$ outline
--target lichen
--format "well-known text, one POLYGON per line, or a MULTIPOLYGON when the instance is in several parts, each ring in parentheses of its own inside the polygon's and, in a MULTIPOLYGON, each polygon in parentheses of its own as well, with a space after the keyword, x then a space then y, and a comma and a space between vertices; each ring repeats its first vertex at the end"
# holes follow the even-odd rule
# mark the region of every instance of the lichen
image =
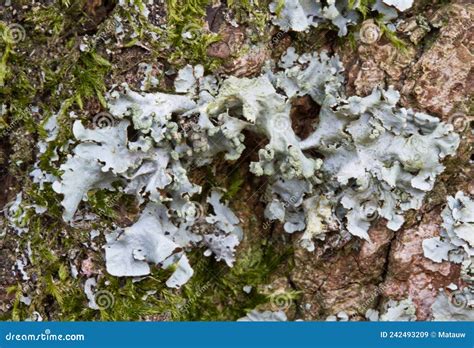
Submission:
POLYGON ((430 238, 423 241, 424 256, 438 263, 444 260, 459 263, 469 260, 474 256, 474 201, 459 190, 455 196, 449 196, 447 200, 447 205, 441 215, 443 219, 442 229, 439 237, 430 238))
POLYGON ((400 1, 392 0, 358 1, 336 0, 331 0, 324 2, 318 1, 296 0, 289 0, 287 1, 275 1, 270 4, 270 11, 274 14, 273 23, 279 26, 282 30, 299 32, 306 31, 313 27, 329 22, 338 29, 338 36, 346 36, 349 30, 349 26, 353 26, 357 24, 361 18, 366 17, 370 9, 379 13, 385 22, 395 19, 398 15, 397 10, 401 12, 405 11, 412 6, 414 0, 404 0, 400 1))
MULTIPOLYGON (((270 50, 262 40, 269 40, 270 17, 281 30, 306 31, 315 27, 336 29, 339 35, 353 35, 361 20, 373 16, 371 24, 378 28, 375 36, 395 39, 391 22, 411 1, 333 1, 312 3, 318 10, 303 1, 274 2, 268 9, 267 2, 229 2, 219 5, 228 27, 235 28, 245 22, 245 47, 232 50, 231 67, 212 74, 223 61, 209 54, 208 47, 221 38, 206 22, 211 1, 168 1, 158 14, 155 4, 125 0, 107 9, 108 13, 94 12, 95 1, 83 8, 76 3, 61 1, 35 5, 26 17, 15 3, 16 17, 29 32, 22 42, 11 42, 6 24, 0 22, 0 91, 7 102, 0 104, 1 162, 13 182, 0 223, 9 240, 15 240, 14 273, 25 280, 12 288, 12 319, 49 320, 177 320, 254 318, 284 320, 285 314, 264 311, 276 295, 260 290, 291 250, 275 250, 272 238, 284 245, 291 237, 279 234, 280 224, 287 233, 293 233, 300 247, 316 252, 331 233, 367 238, 372 223, 382 216, 394 230, 401 226, 406 211, 419 208, 424 197, 444 168, 441 161, 456 150, 458 139, 449 126, 428 115, 399 107, 399 95, 391 88, 373 90, 365 99, 345 95, 343 68, 336 55, 323 52, 304 52, 301 36, 290 34, 273 56, 285 49, 291 40, 295 41, 279 62, 270 60, 270 50), (293 106, 303 98, 315 104, 318 113, 303 137, 296 124, 293 106), (95 296, 104 291, 112 293, 114 305, 105 309, 95 296), (253 210, 240 197, 257 196, 265 205, 253 210), (258 56, 254 67, 243 69, 249 60, 244 56, 249 49, 258 56), (263 229, 257 224, 264 215, 269 220, 263 229), (292 4, 303 9, 302 14, 286 7, 292 4), (240 169, 220 172, 224 166, 236 166, 240 169), (263 189, 248 193, 254 186, 248 183, 257 183, 263 189), (206 179, 195 180, 203 172, 206 179), (159 65, 159 78, 154 70, 159 65)), ((324 41, 317 29, 309 33, 324 41)))
POLYGON ((461 296, 461 301, 457 303, 457 299, 452 300, 454 295, 449 296, 443 291, 441 291, 432 307, 433 319, 436 321, 470 321, 474 320, 474 310, 472 309, 473 303, 473 296, 472 291, 466 288, 466 292, 458 292, 458 296, 461 296))
POLYGON ((411 300, 412 299, 406 299, 401 301, 394 301, 392 300, 388 302, 385 307, 385 312, 380 315, 380 321, 416 321, 415 311, 416 313, 416 308, 411 300))
POLYGON ((260 312, 256 310, 254 310, 250 312, 245 316, 237 320, 239 321, 248 322, 246 321, 255 322, 259 322, 264 321, 262 322, 281 321, 287 321, 287 317, 283 311, 274 312, 268 311, 260 312))
MULTIPOLYGON (((372 220, 380 216, 388 220, 388 227, 396 231, 403 223, 403 212, 410 209, 419 209, 425 192, 432 189, 436 176, 444 170, 439 160, 455 152, 459 140, 450 127, 431 116, 396 107, 400 95, 392 89, 375 91, 365 98, 345 96, 342 89, 341 65, 336 57, 330 58, 324 53, 298 56, 290 49, 282 59, 280 68, 255 78, 227 78, 216 88, 209 89, 200 67, 184 67, 175 80, 176 92, 187 93, 186 96, 158 93, 137 93, 124 86, 123 92, 113 91, 109 97, 110 112, 120 122, 101 129, 87 129, 77 120, 72 130, 79 143, 60 169, 65 173, 52 185, 55 191, 64 195, 65 221, 71 221, 79 204, 91 189, 115 189, 119 183, 125 193, 136 195, 138 202, 149 201, 138 221, 122 233, 117 231, 109 237, 107 257, 108 273, 119 276, 138 276, 150 273, 148 262, 167 267, 173 263, 188 265, 184 254, 173 252, 204 243, 207 247, 206 255, 213 253, 230 266, 234 263, 234 252, 242 233, 235 215, 219 202, 220 196, 214 191, 208 199, 216 215, 206 216, 204 226, 196 214, 196 204, 190 199, 202 189, 189 181, 186 171, 192 165, 201 166, 211 162, 216 155, 223 151, 227 160, 238 160, 244 149, 244 129, 268 138, 268 144, 258 151, 259 161, 250 163, 250 171, 259 176, 271 177, 270 200, 266 210, 267 219, 283 221, 286 232, 305 231, 301 243, 311 251, 313 237, 322 238, 329 226, 344 226, 351 234, 365 239, 372 220), (321 108, 319 123, 313 133, 302 141, 291 128, 290 101, 293 97, 309 95, 321 108), (203 237, 195 231, 195 224, 212 231, 203 237), (127 129, 132 125, 136 133, 134 141, 128 140, 127 129), (303 151, 314 150, 323 156, 323 160, 303 151), (184 129, 180 120, 190 120, 184 129), (83 168, 87 168, 89 175, 85 176, 83 168)), ((187 270, 185 281, 193 272, 187 270)))

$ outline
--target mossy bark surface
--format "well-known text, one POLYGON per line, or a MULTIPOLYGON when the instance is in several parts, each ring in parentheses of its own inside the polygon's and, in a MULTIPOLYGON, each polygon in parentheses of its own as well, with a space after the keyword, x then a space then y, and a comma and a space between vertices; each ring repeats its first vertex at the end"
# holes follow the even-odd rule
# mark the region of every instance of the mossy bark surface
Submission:
MULTIPOLYGON (((7 6, 0 2, 0 208, 5 208, 21 191, 25 202, 40 202, 49 209, 43 215, 27 210, 20 221, 27 232, 18 234, 9 226, 7 217, 0 217, 0 320, 23 320, 40 316, 45 320, 236 320, 254 308, 285 311, 290 319, 321 320, 344 310, 353 320, 364 320, 367 309, 381 307, 389 299, 413 298, 419 320, 430 319, 430 309, 439 288, 454 283, 460 286, 459 267, 448 262, 437 264, 423 257, 421 240, 440 234, 440 213, 448 195, 461 191, 474 195, 473 144, 474 104, 473 100, 474 8, 468 1, 416 1, 412 9, 399 16, 407 25, 394 33, 384 34, 376 43, 366 44, 357 37, 362 23, 351 27, 348 36, 340 38, 331 26, 323 25, 306 33, 282 32, 270 24, 269 1, 219 1, 201 0, 131 1, 134 5, 125 9, 112 0, 13 1, 7 6), (402 93, 401 105, 429 113, 453 124, 462 137, 457 155, 444 161, 445 169, 419 211, 410 211, 401 230, 393 233, 380 220, 370 229, 371 243, 336 232, 317 244, 314 252, 303 251, 297 244, 298 236, 286 234, 280 224, 267 221, 264 216, 265 203, 261 200, 267 181, 249 173, 249 163, 259 157, 256 150, 263 139, 247 135, 245 152, 238 161, 231 163, 218 159, 209 166, 195 170, 189 175, 207 193, 214 186, 227 187, 226 199, 241 221, 245 237, 238 249, 236 262, 233 268, 203 256, 203 250, 196 250, 190 255, 196 275, 181 290, 170 290, 164 284, 171 271, 154 268, 152 274, 139 281, 113 277, 106 273, 102 246, 106 243, 103 233, 91 241, 90 230, 109 231, 114 226, 129 226, 138 218, 139 208, 135 198, 113 192, 93 191, 81 208, 98 215, 101 219, 72 227, 62 220, 61 198, 49 186, 39 191, 29 175, 36 161, 53 172, 58 170, 50 162, 54 147, 65 146, 72 138, 72 124, 76 118, 90 124, 96 115, 106 111, 105 93, 113 86, 125 82, 134 90, 142 89, 147 80, 140 63, 147 63, 152 69, 147 73, 159 81, 158 86, 144 86, 149 91, 172 91, 176 72, 187 64, 202 64, 209 73, 249 77, 258 76, 267 60, 279 58, 290 45, 302 52, 326 50, 340 56, 345 68, 346 94, 365 96, 375 87, 393 85, 402 93), (111 304, 99 310, 88 309, 83 281, 91 277, 97 278, 98 288, 107 290, 111 304), (34 147, 45 137, 43 125, 54 114, 58 114, 59 136, 40 159, 34 147), (192 39, 182 36, 183 31, 191 31, 192 39), (25 304, 24 297, 32 298, 31 304, 25 304)), ((293 101, 292 119, 294 131, 303 138, 318 116, 319 108, 306 97, 293 101)))

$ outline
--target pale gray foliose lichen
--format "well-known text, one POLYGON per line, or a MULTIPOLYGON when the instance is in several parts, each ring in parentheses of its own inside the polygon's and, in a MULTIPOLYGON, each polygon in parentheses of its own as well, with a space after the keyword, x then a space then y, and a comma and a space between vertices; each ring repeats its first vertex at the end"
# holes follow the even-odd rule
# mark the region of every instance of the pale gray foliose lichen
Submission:
POLYGON ((250 164, 250 172, 268 178, 265 215, 268 219, 281 221, 287 233, 302 231, 301 245, 309 250, 315 249, 314 239, 324 239, 325 233, 331 230, 341 230, 369 240, 368 230, 373 220, 382 217, 388 221, 388 227, 396 231, 403 223, 404 211, 420 208, 424 194, 432 189, 436 176, 445 169, 439 161, 455 152, 459 139, 450 126, 429 115, 398 107, 399 93, 392 89, 384 90, 376 89, 366 98, 344 96, 342 66, 337 57, 329 57, 325 52, 299 55, 290 47, 279 63, 267 66, 264 74, 254 78, 204 76, 202 67, 187 66, 180 71, 175 82, 175 94, 135 92, 126 85, 119 86, 108 94, 109 111, 113 120, 103 128, 86 128, 79 119, 74 124, 73 131, 77 144, 60 168, 63 174, 54 180, 53 189, 63 195, 64 221, 74 224, 80 203, 87 200, 87 193, 94 189, 116 190, 135 196, 142 209, 141 215, 133 225, 123 228, 119 227, 107 235, 106 260, 108 273, 118 276, 142 276, 150 273, 150 264, 176 268, 166 285, 179 288, 192 276, 193 271, 186 254, 191 248, 204 247, 206 257, 211 255, 230 266, 234 263, 236 249, 243 237, 239 219, 223 201, 222 191, 212 190, 204 203, 195 201, 202 188, 189 179, 191 169, 209 164, 221 153, 229 161, 238 160, 245 149, 245 137, 251 134, 265 138, 265 144, 258 151, 258 160, 250 164), (302 140, 293 129, 290 115, 293 99, 307 95, 322 108, 309 136, 302 140))
POLYGON ((433 315, 435 320, 473 320, 474 316, 474 200, 459 190, 455 196, 448 196, 447 203, 441 214, 443 221, 439 236, 427 239, 422 242, 424 256, 437 263, 446 262, 446 261, 461 264, 461 278, 464 282, 463 288, 456 289, 448 295, 443 291, 439 293, 435 302, 432 307, 433 315))
POLYGON ((447 205, 443 210, 441 215, 443 219, 442 228, 439 237, 434 237, 423 241, 424 256, 436 262, 448 261, 456 263, 461 263, 465 261, 471 261, 474 256, 474 200, 467 196, 462 191, 458 191, 454 197, 449 196, 447 200, 447 205))
POLYGON ((410 298, 399 301, 390 300, 386 303, 385 303, 382 309, 382 314, 378 310, 370 309, 366 311, 365 317, 370 321, 416 321, 416 308, 414 304, 410 298))
MULTIPOLYGON (((367 5, 359 1, 351 2, 347 0, 330 0, 326 1, 314 0, 284 0, 283 2, 277 1, 272 2, 269 7, 271 12, 274 13, 273 24, 279 26, 281 30, 301 32, 309 30, 312 27, 316 27, 322 23, 328 22, 338 28, 338 36, 346 36, 348 32, 348 26, 357 24, 361 20, 362 16, 358 9, 367 5)), ((398 17, 398 11, 402 12, 408 10, 413 5, 413 0, 376 0, 370 7, 370 9, 379 13, 385 21, 389 21, 398 17)))
POLYGON ((277 311, 275 312, 271 311, 267 311, 261 312, 257 310, 253 310, 246 315, 246 316, 239 319, 236 321, 249 322, 259 322, 263 321, 266 322, 270 322, 274 321, 279 322, 287 321, 287 319, 286 314, 282 311, 277 311))

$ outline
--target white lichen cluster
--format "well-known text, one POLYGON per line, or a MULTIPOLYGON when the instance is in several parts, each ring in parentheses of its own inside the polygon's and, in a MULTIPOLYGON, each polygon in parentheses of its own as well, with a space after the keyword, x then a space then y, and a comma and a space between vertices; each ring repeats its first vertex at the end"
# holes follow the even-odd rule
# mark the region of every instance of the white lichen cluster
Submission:
POLYGON ((455 291, 448 295, 444 290, 441 290, 431 308, 434 321, 474 321, 474 289, 466 287, 461 291, 459 290, 455 291))
MULTIPOLYGON (((366 6, 357 0, 351 5, 348 0, 328 0, 323 2, 319 0, 284 0, 283 2, 279 1, 272 2, 269 7, 271 12, 274 14, 273 23, 278 26, 284 31, 294 31, 299 32, 306 31, 312 27, 316 27, 322 23, 330 23, 338 28, 338 36, 344 36, 348 34, 348 25, 355 25, 360 21, 362 16, 358 10, 360 6, 366 6)), ((413 4, 413 0, 376 0, 372 5, 370 10, 378 12, 386 22, 398 17, 398 11, 402 12, 408 10, 413 4)))
POLYGON ((64 220, 72 224, 80 203, 87 200, 89 191, 105 189, 135 196, 137 201, 143 208, 141 215, 132 226, 117 229, 108 235, 106 249, 107 271, 115 276, 142 276, 150 273, 150 264, 177 268, 167 283, 171 287, 180 287, 194 274, 185 252, 196 247, 204 247, 206 256, 214 255, 216 259, 232 267, 236 249, 243 237, 238 218, 222 201, 222 193, 216 188, 206 197, 202 197, 201 187, 188 178, 193 168, 210 164, 220 153, 229 161, 239 160, 245 148, 245 138, 249 134, 266 139, 264 146, 258 150, 258 160, 250 164, 250 171, 256 175, 269 177, 265 214, 268 219, 281 221, 287 233, 302 232, 301 246, 313 251, 315 238, 324 239, 325 233, 331 230, 341 230, 366 239, 371 222, 379 217, 386 219, 390 228, 397 231, 403 223, 403 212, 420 207, 425 193, 432 189, 436 177, 444 168, 440 161, 446 156, 454 153, 459 140, 451 127, 428 115, 397 107, 399 95, 394 89, 376 90, 365 98, 344 96, 342 66, 337 57, 329 57, 325 52, 299 55, 290 47, 277 64, 268 64, 264 74, 254 78, 246 78, 206 76, 201 66, 187 66, 178 72, 175 82, 175 94, 134 92, 126 85, 120 86, 108 95, 109 111, 114 120, 102 128, 86 128, 79 119, 74 123, 73 132, 77 143, 61 167, 62 175, 53 182, 53 189, 63 196, 64 220), (293 98, 308 96, 322 108, 308 138, 302 139, 294 132, 290 115, 293 98))
POLYGON ((454 196, 449 196, 447 200, 447 204, 441 214, 443 221, 439 236, 423 240, 422 244, 423 248, 424 256, 437 263, 446 261, 461 264, 461 278, 466 286, 460 289, 451 289, 449 296, 444 291, 441 291, 432 307, 433 315, 435 320, 474 320, 474 200, 460 191, 454 196))
MULTIPOLYGON (((448 196, 447 205, 441 214, 443 221, 440 236, 423 240, 423 246, 424 256, 437 263, 449 261, 455 263, 461 264, 461 270, 462 288, 452 283, 445 289, 441 288, 431 307, 433 321, 474 321, 474 270, 473 266, 474 256, 474 201, 459 190, 454 197, 448 196)), ((366 318, 372 321, 387 321, 416 320, 415 307, 410 299, 398 302, 390 301, 386 304, 384 313, 380 316, 378 311, 371 309, 367 311, 366 318)))
POLYGON ((414 304, 410 298, 399 301, 390 300, 386 303, 385 303, 382 309, 382 314, 378 310, 370 309, 366 311, 365 317, 370 321, 416 321, 416 308, 414 304))
POLYGON ((444 170, 441 159, 454 153, 459 143, 459 136, 452 132, 452 127, 429 115, 398 107, 399 93, 392 89, 375 91, 365 98, 344 96, 340 74, 342 69, 335 58, 330 59, 323 54, 319 58, 305 55, 288 59, 295 54, 290 48, 282 60, 287 69, 270 75, 274 83, 286 93, 288 97, 310 95, 321 107, 318 121, 312 134, 300 141, 298 145, 303 154, 317 154, 318 169, 314 176, 297 175, 276 177, 270 191, 271 200, 266 210, 267 218, 283 221, 286 232, 305 231, 302 242, 310 251, 315 247, 310 240, 316 237, 323 239, 328 229, 345 226, 351 234, 368 239, 367 231, 372 221, 379 216, 387 219, 389 229, 398 230, 404 222, 403 211, 420 208, 425 194, 433 188, 436 176, 444 170))
POLYGON ((474 200, 464 194, 460 190, 454 197, 448 196, 447 205, 441 213, 443 220, 441 232, 439 237, 435 237, 423 240, 423 250, 426 257, 438 263, 444 261, 448 261, 456 263, 471 262, 474 257, 474 200))
POLYGON ((342 311, 334 315, 331 315, 326 318, 326 321, 340 321, 344 322, 345 321, 349 321, 349 316, 346 312, 342 311))
POLYGON ((257 310, 253 310, 246 315, 246 316, 239 319, 236 321, 247 322, 282 322, 287 321, 287 317, 285 313, 282 311, 264 311, 262 312, 257 310))

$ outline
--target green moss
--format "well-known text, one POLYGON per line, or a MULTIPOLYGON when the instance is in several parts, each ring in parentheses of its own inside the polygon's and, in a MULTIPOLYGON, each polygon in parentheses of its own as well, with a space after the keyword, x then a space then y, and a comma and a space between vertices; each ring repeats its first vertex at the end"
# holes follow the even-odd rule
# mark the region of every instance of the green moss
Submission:
POLYGON ((225 200, 229 200, 234 198, 240 190, 241 188, 244 183, 244 179, 241 175, 240 171, 237 170, 232 173, 230 180, 230 185, 227 186, 227 190, 224 195, 223 199, 225 200))
POLYGON ((166 34, 166 38, 172 50, 169 58, 173 62, 182 65, 186 63, 203 64, 207 69, 212 70, 216 69, 220 64, 220 60, 207 56, 207 47, 220 39, 218 35, 204 30, 205 25, 204 20, 206 12, 206 7, 210 4, 210 0, 167 0, 167 23, 168 29, 166 34))
POLYGON ((4 22, 0 22, 0 37, 2 46, 2 55, 0 61, 0 87, 4 87, 5 80, 9 74, 9 69, 7 63, 12 50, 13 43, 10 36, 10 33, 7 26, 4 22))
POLYGON ((103 107, 106 108, 106 102, 103 96, 106 90, 105 81, 104 83, 105 77, 112 65, 106 59, 95 52, 91 52, 83 53, 74 67, 73 72, 74 79, 73 84, 76 90, 74 98, 80 108, 83 109, 83 100, 96 96, 103 107))
POLYGON ((362 0, 358 1, 354 0, 349 0, 349 8, 354 8, 357 2, 357 7, 356 8, 362 15, 364 19, 365 19, 370 12, 372 6, 375 2, 375 0, 362 0))
MULTIPOLYGON (((0 22, 0 47, 3 51, 0 62, 0 96, 9 101, 9 115, 2 118, 2 125, 10 131, 23 127, 34 137, 36 133, 42 138, 46 136, 43 126, 46 119, 59 109, 58 122, 60 126, 58 138, 40 158, 40 168, 55 171, 49 163, 50 158, 54 155, 53 150, 65 144, 72 136, 68 111, 76 103, 81 109, 85 102, 96 98, 104 106, 105 79, 111 67, 110 63, 96 52, 80 53, 77 43, 77 39, 73 36, 67 39, 63 39, 64 34, 77 32, 88 19, 82 11, 84 1, 57 1, 51 4, 39 6, 33 11, 26 12, 23 27, 27 34, 22 41, 14 43, 9 37, 7 24, 0 22), (33 119, 30 109, 31 104, 39 106, 43 120, 33 119), (19 52, 36 52, 32 55, 26 55, 19 52)), ((15 143, 17 139, 10 139, 15 143)))
POLYGON ((42 217, 34 216, 29 216, 29 232, 19 240, 21 248, 31 247, 30 264, 27 272, 36 280, 23 290, 19 284, 16 289, 17 298, 24 293, 32 298, 32 302, 29 307, 16 300, 14 309, 11 314, 11 319, 18 320, 24 320, 32 315, 35 311, 45 318, 52 320, 64 320, 68 313, 74 313, 79 316, 84 305, 84 295, 79 279, 72 278, 69 273, 69 263, 67 251, 74 245, 76 246, 85 241, 86 234, 77 234, 65 235, 60 232, 65 228, 47 216, 42 217), (34 289, 30 288, 34 283, 34 289))
POLYGON ((285 1, 283 0, 278 0, 278 1, 275 11, 276 16, 280 16, 282 10, 283 10, 285 3, 285 1))
POLYGON ((129 212, 134 211, 134 207, 136 204, 134 196, 130 195, 126 195, 118 191, 99 190, 97 191, 92 191, 88 193, 88 204, 91 210, 91 212, 96 214, 102 219, 113 221, 119 217, 119 209, 123 211, 124 210, 129 212))
POLYGON ((258 286, 269 282, 270 278, 281 264, 287 260, 292 250, 280 251, 270 245, 258 244, 246 250, 240 251, 234 267, 229 268, 222 263, 218 263, 211 258, 205 259, 199 251, 192 255, 192 259, 196 258, 195 273, 191 279, 183 288, 182 296, 185 300, 185 308, 178 313, 176 320, 235 320, 245 315, 247 311, 264 304, 268 303, 272 300, 270 296, 259 291, 258 286), (249 295, 243 291, 243 287, 248 285, 252 286, 252 290, 249 295))
MULTIPOLYGON (((266 31, 270 15, 269 8, 269 3, 272 1, 266 0, 254 0, 256 1, 245 0, 241 1, 231 0, 227 2, 227 7, 231 9, 237 21, 238 22, 253 31, 258 33, 258 36, 253 40, 262 39, 267 35, 266 31)), ((279 0, 276 12, 278 16, 284 5, 284 1, 279 0)))
POLYGON ((354 52, 357 48, 357 41, 355 35, 355 31, 360 29, 360 25, 356 27, 358 28, 357 29, 353 28, 351 28, 346 36, 347 37, 338 37, 338 45, 342 47, 344 47, 354 52))
POLYGON ((54 36, 57 36, 63 32, 66 20, 65 16, 63 11, 59 11, 56 6, 50 6, 38 9, 37 11, 27 13, 26 21, 32 24, 34 27, 39 29, 47 27, 49 28, 49 32, 54 36))
POLYGON ((131 278, 123 279, 112 277, 108 277, 108 285, 99 285, 98 290, 107 291, 106 295, 109 304, 96 313, 96 318, 102 320, 144 320, 151 317, 155 320, 169 318, 176 315, 176 310, 180 301, 179 297, 173 294, 170 290, 165 288, 163 281, 167 275, 168 277, 170 272, 157 270, 151 275, 139 282, 133 282, 131 278))
MULTIPOLYGON (((73 279, 69 273, 69 261, 67 255, 57 253, 68 245, 78 245, 79 241, 85 242, 86 235, 80 233, 65 237, 68 241, 59 242, 58 236, 51 235, 57 226, 53 225, 50 232, 36 233, 31 241, 33 247, 32 268, 29 273, 34 274, 38 280, 34 293, 32 305, 28 307, 19 302, 22 291, 20 285, 11 291, 16 291, 17 297, 11 319, 22 320, 32 315, 33 311, 37 311, 43 316, 47 316, 52 320, 143 320, 147 319, 160 320, 234 320, 245 315, 247 311, 273 301, 274 295, 258 292, 259 285, 268 283, 271 276, 282 263, 286 261, 291 252, 289 249, 282 253, 267 245, 256 246, 240 254, 233 269, 210 258, 203 258, 202 251, 194 251, 190 256, 195 273, 189 282, 179 291, 166 288, 165 281, 172 274, 172 269, 164 270, 157 269, 149 276, 138 282, 134 282, 131 278, 119 278, 110 276, 105 273, 105 277, 100 277, 95 293, 105 295, 107 306, 97 310, 93 310, 87 307, 87 300, 83 291, 84 278, 73 279), (245 285, 251 285, 254 289, 248 294, 242 291, 245 285)), ((284 295, 296 298, 298 293, 289 293, 284 295)))
POLYGON ((15 285, 17 286, 12 286, 7 289, 7 294, 14 294, 14 298, 13 305, 11 312, 11 317, 10 319, 14 321, 20 321, 23 313, 24 313, 24 309, 22 312, 22 308, 20 300, 22 295, 23 295, 22 290, 22 288, 20 284, 15 285))
POLYGON ((384 22, 380 19, 376 19, 376 22, 378 26, 379 26, 381 30, 383 35, 387 38, 394 47, 403 52, 407 51, 407 43, 403 40, 398 37, 395 32, 391 31, 384 22))

